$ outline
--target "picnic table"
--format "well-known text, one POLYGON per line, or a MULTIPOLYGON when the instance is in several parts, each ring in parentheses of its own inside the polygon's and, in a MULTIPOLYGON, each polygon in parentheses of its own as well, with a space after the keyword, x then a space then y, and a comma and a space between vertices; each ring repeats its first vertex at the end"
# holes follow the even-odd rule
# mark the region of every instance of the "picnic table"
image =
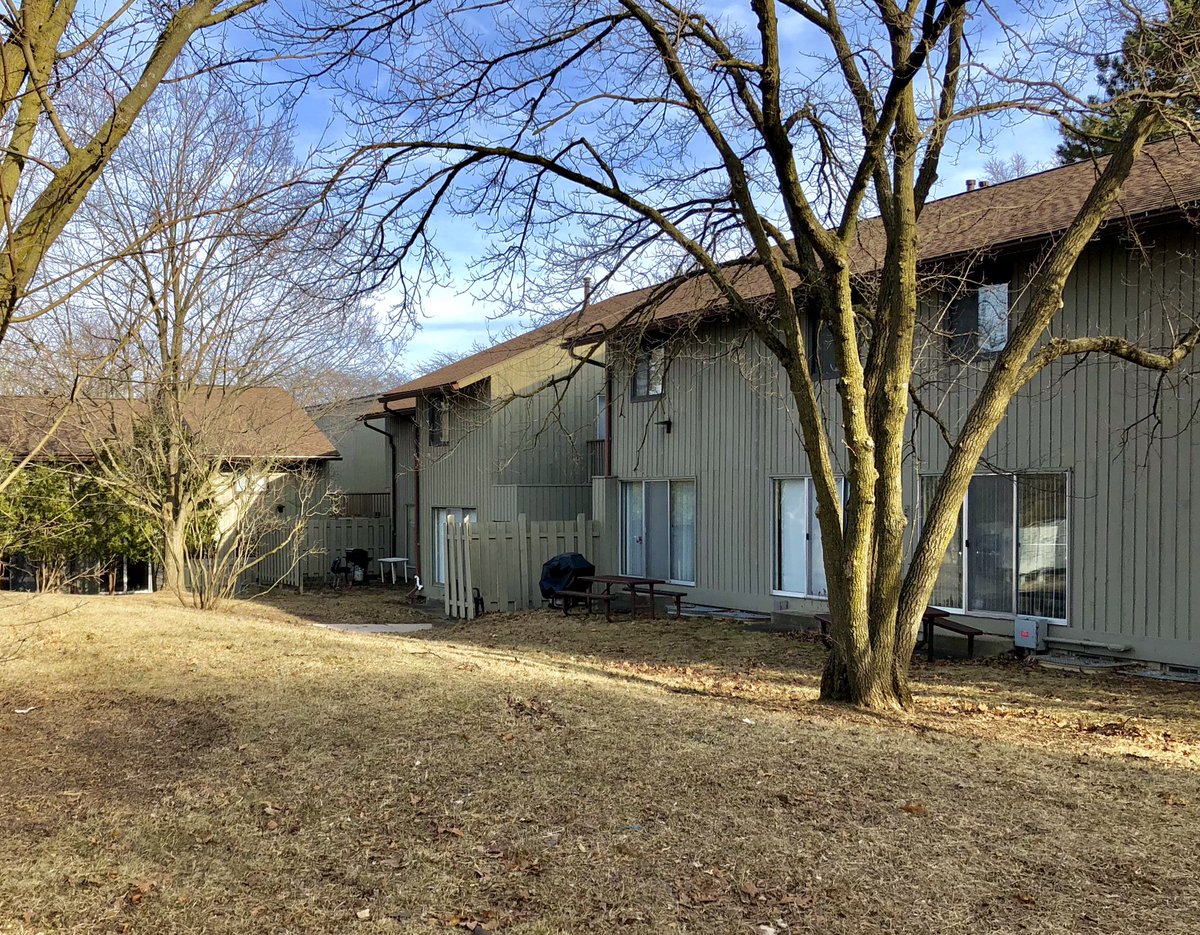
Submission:
POLYGON ((618 584, 630 593, 631 613, 636 614, 639 594, 645 594, 648 599, 651 619, 656 618, 655 597, 655 587, 667 583, 665 579, 626 575, 595 575, 593 576, 580 576, 576 581, 604 585, 604 590, 595 596, 608 604, 614 596, 611 588, 618 584))

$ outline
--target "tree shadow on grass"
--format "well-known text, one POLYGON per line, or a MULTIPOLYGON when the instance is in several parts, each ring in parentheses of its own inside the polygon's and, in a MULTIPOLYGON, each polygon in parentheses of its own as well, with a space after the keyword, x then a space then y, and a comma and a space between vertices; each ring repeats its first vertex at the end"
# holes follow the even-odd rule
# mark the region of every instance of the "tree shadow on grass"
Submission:
MULTIPOLYGON (((437 605, 422 608, 404 604, 400 593, 388 588, 365 588, 337 594, 269 595, 262 602, 296 620, 317 623, 430 622, 434 628, 404 638, 463 654, 471 666, 516 659, 561 671, 642 684, 659 690, 818 716, 874 721, 881 717, 816 703, 826 651, 812 632, 757 633, 741 621, 705 618, 617 618, 608 622, 602 616, 541 610, 487 614, 473 621, 446 621, 437 605)), ((1180 749, 1200 745, 1200 691, 1193 687, 1153 682, 1116 674, 1097 676, 1050 671, 1004 659, 926 662, 918 657, 912 667, 916 710, 894 719, 907 729, 955 733, 994 740, 1013 732, 1040 743, 1061 742, 1136 755, 1145 747, 1180 749)))

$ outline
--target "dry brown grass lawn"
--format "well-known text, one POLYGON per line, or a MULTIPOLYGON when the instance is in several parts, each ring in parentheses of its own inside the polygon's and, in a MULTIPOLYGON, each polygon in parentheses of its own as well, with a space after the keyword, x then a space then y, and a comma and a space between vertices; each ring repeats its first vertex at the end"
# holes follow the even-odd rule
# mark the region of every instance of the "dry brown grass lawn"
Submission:
POLYGON ((918 669, 920 708, 911 718, 872 718, 814 702, 820 647, 719 622, 612 623, 547 614, 499 615, 409 638, 347 634, 307 626, 312 619, 395 619, 410 612, 379 591, 344 599, 313 597, 202 614, 150 598, 0 600, 0 620, 40 619, 0 675, 0 932, 423 932, 452 929, 512 933, 981 933, 1193 933, 1199 920, 1200 694, 1193 690, 1120 678, 1053 675, 1013 666, 946 664, 918 669))

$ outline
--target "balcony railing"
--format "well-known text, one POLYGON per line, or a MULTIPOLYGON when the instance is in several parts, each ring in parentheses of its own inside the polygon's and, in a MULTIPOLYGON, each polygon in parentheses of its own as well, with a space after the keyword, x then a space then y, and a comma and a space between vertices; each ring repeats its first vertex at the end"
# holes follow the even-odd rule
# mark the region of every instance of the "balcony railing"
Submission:
POLYGON ((605 443, 604 439, 596 439, 587 441, 587 458, 590 477, 606 476, 607 472, 606 468, 605 443))
POLYGON ((355 492, 337 494, 332 505, 330 515, 342 517, 361 517, 388 518, 391 514, 391 498, 389 493, 368 493, 355 492))

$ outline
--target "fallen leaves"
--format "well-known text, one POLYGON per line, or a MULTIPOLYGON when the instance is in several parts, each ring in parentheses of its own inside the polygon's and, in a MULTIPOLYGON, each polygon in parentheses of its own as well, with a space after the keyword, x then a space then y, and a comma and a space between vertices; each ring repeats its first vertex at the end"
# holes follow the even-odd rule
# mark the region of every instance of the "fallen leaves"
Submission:
POLYGON ((157 884, 152 881, 141 881, 130 885, 123 898, 131 905, 136 905, 142 902, 142 900, 157 888, 157 884))
POLYGON ((535 696, 525 699, 519 698, 509 695, 505 699, 509 712, 516 717, 531 721, 535 729, 541 729, 548 723, 560 726, 565 723, 564 719, 545 701, 535 696))

